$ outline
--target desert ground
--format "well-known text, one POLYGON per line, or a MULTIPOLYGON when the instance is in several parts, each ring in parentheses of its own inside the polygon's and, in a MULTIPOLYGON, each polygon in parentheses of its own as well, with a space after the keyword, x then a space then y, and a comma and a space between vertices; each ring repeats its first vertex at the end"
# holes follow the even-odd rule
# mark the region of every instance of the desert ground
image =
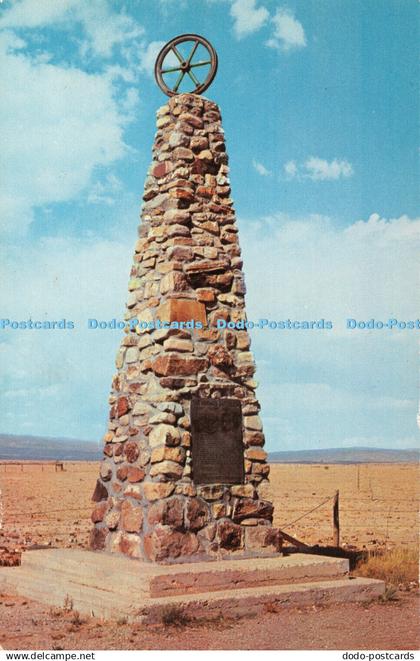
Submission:
MULTIPOLYGON (((182 623, 142 626, 119 620, 109 624, 92 618, 82 618, 75 612, 51 608, 18 596, 0 594, 0 646, 9 649, 302 649, 415 649, 419 646, 418 618, 418 597, 414 584, 385 601, 362 604, 344 604, 285 609, 279 612, 269 612, 256 618, 205 623, 182 623)), ((304 465, 292 464, 274 464, 271 468, 272 495, 275 506, 275 525, 308 544, 330 545, 332 541, 332 497, 338 488, 340 496, 341 545, 366 550, 412 548, 417 544, 417 516, 420 487, 417 464, 304 465)), ((98 462, 65 462, 62 468, 49 463, 6 463, 0 463, 0 566, 6 558, 17 558, 20 552, 37 544, 63 547, 86 546, 90 528, 91 495, 98 475, 98 462)))
MULTIPOLYGON (((340 464, 330 465, 308 464, 272 464, 271 469, 272 496, 275 507, 274 524, 305 543, 327 545, 332 543, 332 496, 339 489, 341 545, 370 549, 380 546, 411 546, 417 542, 417 519, 420 491, 419 470, 417 464, 340 464)), ((91 497, 99 471, 97 462, 65 462, 62 470, 49 463, 33 464, 27 462, 15 464, 5 462, 0 464, 0 547, 26 548, 35 544, 65 547, 86 546, 90 527, 91 497)))

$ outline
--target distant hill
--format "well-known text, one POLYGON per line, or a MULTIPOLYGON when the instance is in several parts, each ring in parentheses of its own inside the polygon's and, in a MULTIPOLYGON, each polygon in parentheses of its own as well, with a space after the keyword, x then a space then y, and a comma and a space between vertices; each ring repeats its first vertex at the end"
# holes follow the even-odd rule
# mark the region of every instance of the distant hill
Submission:
POLYGON ((102 454, 102 449, 100 444, 88 441, 83 441, 66 438, 56 438, 37 436, 27 436, 0 434, 0 460, 41 460, 94 461, 100 459, 102 454))
POLYGON ((295 451, 282 451, 269 453, 269 461, 273 463, 323 463, 327 464, 336 463, 414 463, 419 462, 420 458, 420 449, 415 448, 409 449, 393 449, 362 447, 349 447, 345 448, 337 448, 295 451))
MULTIPOLYGON (((102 457, 102 449, 101 444, 90 441, 82 441, 74 439, 0 434, 0 460, 43 460, 96 461, 102 457)), ((294 451, 283 451, 269 453, 269 461, 275 463, 411 463, 420 461, 420 449, 394 450, 389 449, 358 447, 350 447, 348 448, 338 448, 294 451)))

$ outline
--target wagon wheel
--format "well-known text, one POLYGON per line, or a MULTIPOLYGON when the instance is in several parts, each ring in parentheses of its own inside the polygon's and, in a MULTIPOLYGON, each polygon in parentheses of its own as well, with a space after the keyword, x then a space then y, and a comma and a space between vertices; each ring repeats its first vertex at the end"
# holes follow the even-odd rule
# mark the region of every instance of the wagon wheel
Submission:
POLYGON ((167 43, 159 53, 155 65, 155 78, 162 91, 170 97, 180 93, 180 87, 186 75, 194 87, 183 92, 200 94, 208 88, 216 75, 218 63, 217 53, 211 44, 204 38, 195 34, 185 34, 176 37, 167 43), (199 46, 205 47, 206 55, 204 60, 193 61, 199 46), (181 50, 188 53, 185 58, 178 48, 182 44, 187 44, 181 50), (172 74, 178 74, 172 82, 168 78, 172 74), (206 76, 204 80, 201 79, 206 76))

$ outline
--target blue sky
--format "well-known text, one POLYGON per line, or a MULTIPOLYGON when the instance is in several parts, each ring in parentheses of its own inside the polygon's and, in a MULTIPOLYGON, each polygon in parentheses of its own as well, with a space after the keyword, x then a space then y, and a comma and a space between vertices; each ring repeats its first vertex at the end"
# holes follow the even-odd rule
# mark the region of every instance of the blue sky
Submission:
POLYGON ((300 0, 284 3, 278 0, 4 0, 0 5, 0 46, 2 163, 0 200, 2 245, 1 274, 3 286, 1 317, 19 320, 68 318, 77 323, 74 331, 2 331, 0 336, 2 432, 100 439, 106 424, 108 394, 121 332, 86 330, 86 319, 122 318, 142 192, 155 129, 155 110, 166 101, 153 78, 154 59, 163 44, 178 33, 195 32, 207 36, 219 53, 219 72, 206 96, 221 105, 230 159, 232 186, 245 262, 248 318, 333 320, 333 331, 252 331, 252 336, 268 450, 360 445, 410 448, 417 444, 418 375, 418 331, 346 331, 345 319, 418 319, 418 253, 420 233, 418 206, 418 82, 419 4, 414 0, 300 0))

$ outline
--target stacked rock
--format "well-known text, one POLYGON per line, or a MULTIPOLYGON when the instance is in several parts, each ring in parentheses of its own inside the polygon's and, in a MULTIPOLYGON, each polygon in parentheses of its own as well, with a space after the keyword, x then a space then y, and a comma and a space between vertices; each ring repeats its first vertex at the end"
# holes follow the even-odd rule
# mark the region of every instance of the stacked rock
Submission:
POLYGON ((116 360, 117 374, 113 378, 109 428, 105 435, 104 458, 93 498, 95 502, 91 547, 154 561, 177 561, 216 557, 226 553, 274 552, 278 549, 279 533, 271 527, 273 507, 268 498, 268 472, 258 401, 255 396, 254 363, 247 330, 217 327, 217 321, 238 322, 245 319, 245 288, 235 215, 230 194, 228 163, 218 105, 197 95, 179 94, 158 110, 152 163, 146 179, 142 215, 131 274, 126 316, 127 328, 116 360), (242 403, 244 481, 237 484, 195 484, 194 479, 194 439, 191 432, 191 398, 234 398, 242 403))

